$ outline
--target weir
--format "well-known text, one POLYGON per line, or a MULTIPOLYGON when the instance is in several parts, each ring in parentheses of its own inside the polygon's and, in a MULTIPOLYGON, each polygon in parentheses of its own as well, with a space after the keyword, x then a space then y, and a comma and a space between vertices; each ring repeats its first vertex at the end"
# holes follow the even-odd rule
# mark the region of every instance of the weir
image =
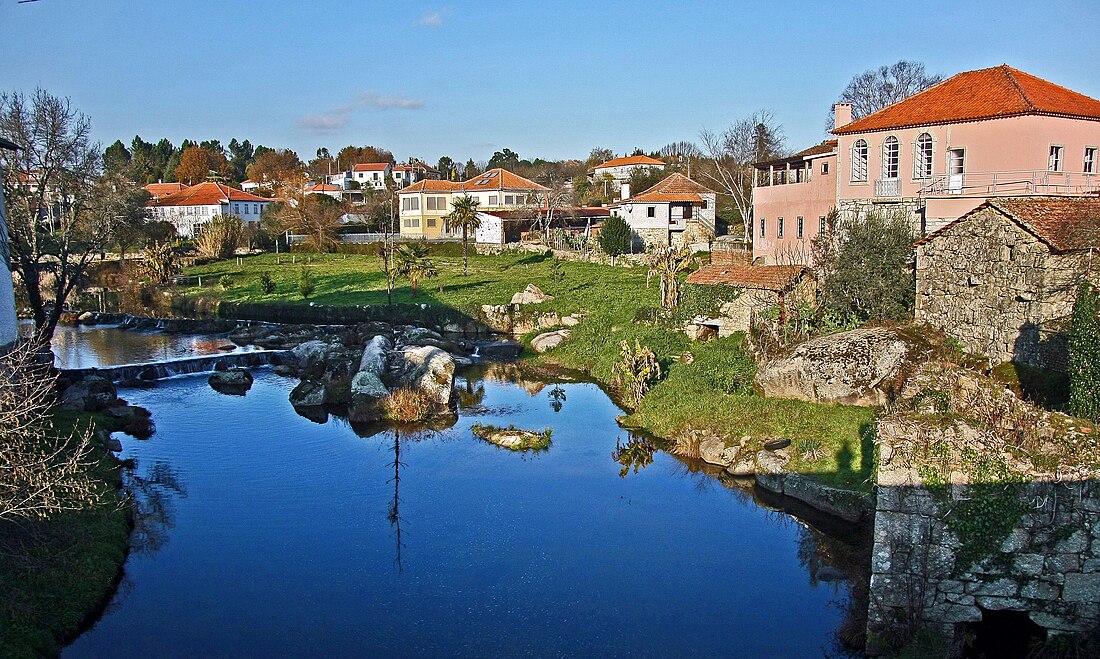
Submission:
POLYGON ((98 376, 106 378, 116 383, 134 379, 151 381, 179 375, 216 371, 234 367, 252 367, 281 364, 290 356, 291 350, 263 350, 257 351, 204 356, 138 364, 78 369, 63 369, 61 375, 77 380, 89 376, 98 376))

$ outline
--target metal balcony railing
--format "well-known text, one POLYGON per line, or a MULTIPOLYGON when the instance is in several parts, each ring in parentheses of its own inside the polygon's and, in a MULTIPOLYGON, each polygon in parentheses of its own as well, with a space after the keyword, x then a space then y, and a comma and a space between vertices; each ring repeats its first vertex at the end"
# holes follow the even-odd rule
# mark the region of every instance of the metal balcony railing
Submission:
POLYGON ((923 196, 952 195, 985 196, 1001 196, 1027 194, 1056 195, 1079 195, 1100 193, 1100 173, 1056 172, 1044 170, 1023 170, 1017 171, 983 172, 968 172, 962 174, 932 176, 922 187, 919 194, 923 196))
POLYGON ((874 197, 898 197, 901 193, 900 179, 895 178, 889 179, 876 179, 874 186, 874 197))

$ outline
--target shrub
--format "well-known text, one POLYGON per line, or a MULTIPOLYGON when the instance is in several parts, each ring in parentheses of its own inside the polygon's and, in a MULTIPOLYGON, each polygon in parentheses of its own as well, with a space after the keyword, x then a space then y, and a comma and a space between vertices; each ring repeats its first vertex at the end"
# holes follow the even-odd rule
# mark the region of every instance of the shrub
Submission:
POLYGON ((275 293, 277 286, 274 280, 268 272, 263 272, 259 278, 259 283, 261 291, 266 294, 271 294, 275 293))
POLYGON ((1100 290, 1086 282, 1081 288, 1074 305, 1068 343, 1070 388, 1069 407, 1070 414, 1092 420, 1100 420, 1100 290))
POLYGON ((751 355, 741 348, 741 337, 731 337, 712 342, 704 349, 699 350, 694 365, 699 368, 703 379, 716 390, 733 395, 746 395, 752 393, 757 366, 751 355))
POLYGON ((643 347, 636 339, 634 349, 626 341, 622 341, 620 345, 621 349, 620 358, 613 366, 612 383, 619 391, 623 397, 625 405, 631 408, 637 408, 648 391, 661 378, 661 368, 656 356, 649 347, 643 347))
POLYGON ((316 282, 310 270, 304 266, 300 270, 298 281, 298 288, 300 293, 304 299, 308 299, 316 289, 316 282))
POLYGON ((217 259, 226 259, 233 255, 243 239, 243 224, 239 218, 229 215, 217 215, 202 227, 201 232, 195 241, 195 246, 201 256, 217 259))
POLYGON ((813 251, 822 281, 822 305, 841 318, 854 317, 860 321, 877 320, 900 320, 910 316, 914 304, 915 288, 911 257, 914 236, 907 217, 902 213, 887 214, 873 211, 861 220, 837 221, 834 211, 830 229, 813 240, 813 251))
POLYGON ((227 273, 219 278, 219 286, 224 290, 228 290, 232 285, 232 279, 227 273))
POLYGON ((600 248, 611 257, 613 264, 616 257, 629 251, 631 246, 632 238, 632 231, 626 221, 618 215, 611 215, 604 223, 598 237, 600 248))
POLYGON ((428 394, 417 389, 402 388, 393 391, 380 402, 383 416, 387 419, 403 423, 411 423, 424 420, 430 416, 432 409, 432 402, 428 394))
POLYGON ((175 253, 170 243, 153 241, 145 248, 145 256, 141 268, 143 276, 156 284, 168 284, 179 268, 175 257, 175 253))

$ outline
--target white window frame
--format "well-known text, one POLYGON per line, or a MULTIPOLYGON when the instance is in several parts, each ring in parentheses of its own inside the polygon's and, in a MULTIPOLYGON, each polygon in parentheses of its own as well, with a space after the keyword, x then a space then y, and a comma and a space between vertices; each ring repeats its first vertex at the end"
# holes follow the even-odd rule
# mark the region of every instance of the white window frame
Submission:
POLYGON ((1060 172, 1064 171, 1064 154, 1065 150, 1064 145, 1056 144, 1050 144, 1048 152, 1048 171, 1053 172, 1060 172))
POLYGON ((923 132, 915 138, 913 151, 914 159, 914 169, 913 178, 916 180, 923 180, 931 178, 933 174, 934 155, 935 147, 935 138, 928 132, 923 132), (923 145, 927 146, 927 152, 922 149, 923 145), (923 138, 928 139, 922 144, 923 138))
POLYGON ((867 183, 869 175, 869 149, 866 139, 860 138, 853 142, 851 148, 850 179, 852 183, 867 183))
POLYGON ((1092 146, 1085 146, 1084 150, 1083 169, 1082 168, 1083 173, 1093 174, 1097 173, 1097 160, 1100 155, 1100 147, 1092 146))
POLYGON ((896 180, 900 178, 900 142, 897 137, 891 135, 885 138, 882 143, 881 152, 882 157, 881 168, 881 175, 883 180, 896 180))

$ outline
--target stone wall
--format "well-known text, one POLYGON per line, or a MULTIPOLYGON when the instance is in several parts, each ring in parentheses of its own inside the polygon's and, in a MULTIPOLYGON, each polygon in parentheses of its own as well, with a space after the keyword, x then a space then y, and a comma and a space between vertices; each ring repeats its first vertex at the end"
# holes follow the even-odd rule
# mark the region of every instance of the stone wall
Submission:
POLYGON ((870 198, 839 200, 838 209, 841 219, 848 220, 863 219, 869 214, 876 211, 890 214, 899 212, 904 214, 909 218, 914 235, 921 235, 928 230, 924 225, 923 216, 924 203, 920 199, 914 198, 899 198, 887 200, 870 198))
POLYGON ((988 356, 995 363, 1014 361, 1042 367, 1065 368, 1066 346, 1064 334, 1079 284, 1087 269, 1087 253, 1054 253, 1043 243, 995 209, 985 208, 917 247, 916 270, 916 320, 940 328, 969 352, 988 356))

